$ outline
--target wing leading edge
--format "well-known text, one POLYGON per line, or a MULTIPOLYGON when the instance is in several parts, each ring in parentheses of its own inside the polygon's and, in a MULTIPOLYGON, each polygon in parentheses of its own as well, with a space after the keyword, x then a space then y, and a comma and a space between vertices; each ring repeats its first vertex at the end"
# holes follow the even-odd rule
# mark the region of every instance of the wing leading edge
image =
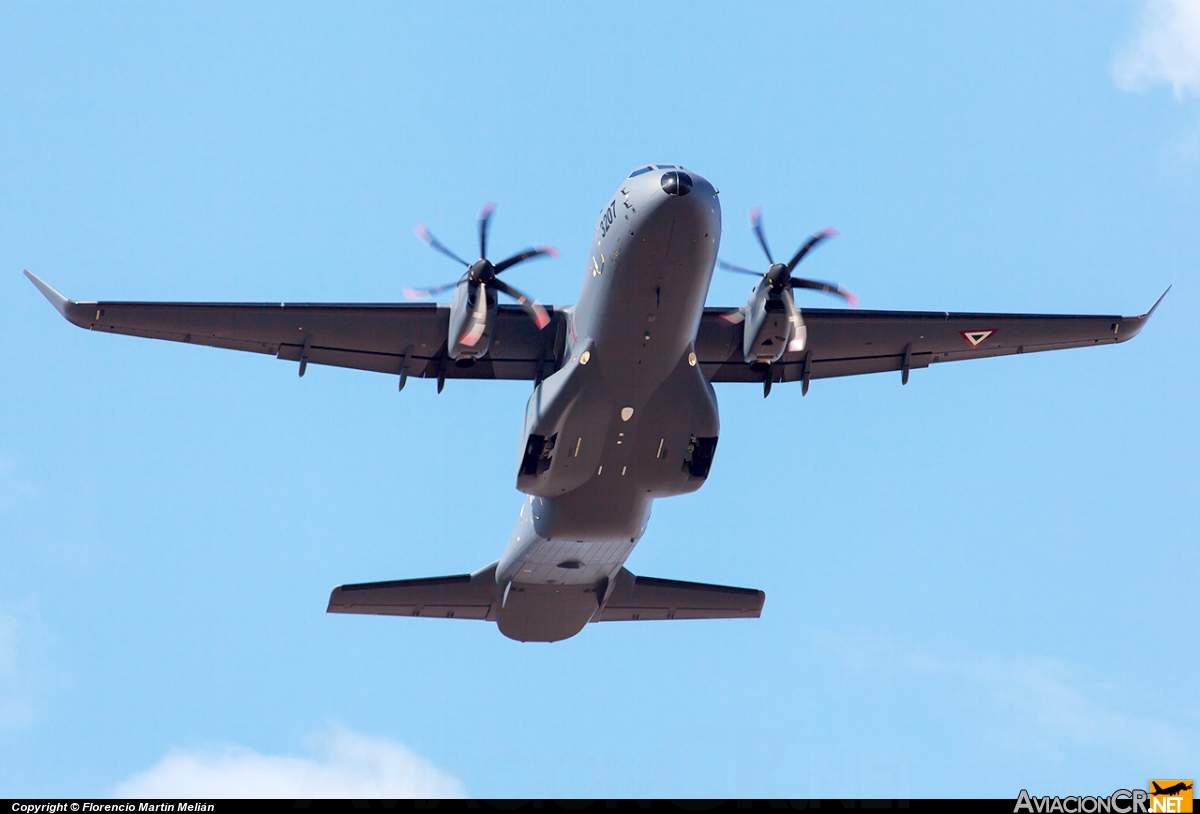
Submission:
POLYGON ((907 371, 943 362, 1118 343, 1130 340, 1142 329, 1166 293, 1142 316, 1063 315, 803 309, 802 316, 808 332, 804 351, 788 352, 766 372, 745 362, 742 353, 742 323, 729 320, 732 309, 705 308, 695 346, 701 367, 712 382, 763 382, 766 374, 775 382, 797 381, 891 371, 907 371))
POLYGON ((539 332, 519 306, 501 305, 497 313, 495 334, 487 354, 473 365, 460 368, 445 356, 449 307, 420 303, 385 304, 197 303, 122 302, 118 301, 78 302, 66 298, 27 270, 26 275, 67 321, 84 329, 275 355, 279 359, 308 364, 329 365, 399 375, 407 363, 407 376, 436 378, 509 379, 536 380, 553 363, 565 337, 565 315, 561 310, 547 309, 554 324, 539 332))
MULTIPOLYGON (((90 330, 262 353, 302 364, 322 364, 412 377, 537 380, 552 371, 565 343, 566 313, 561 309, 548 308, 553 324, 539 333, 518 306, 499 305, 495 336, 487 354, 472 366, 459 367, 447 358, 445 343, 450 309, 436 304, 358 304, 78 302, 66 298, 27 270, 25 274, 67 321, 90 330)), ((803 351, 786 353, 766 371, 746 363, 741 353, 743 323, 728 320, 733 309, 705 308, 694 346, 702 369, 712 382, 787 382, 892 371, 908 371, 943 362, 1125 342, 1139 333, 1166 295, 1166 291, 1148 312, 1139 316, 1012 314, 803 309, 808 341, 803 351)))

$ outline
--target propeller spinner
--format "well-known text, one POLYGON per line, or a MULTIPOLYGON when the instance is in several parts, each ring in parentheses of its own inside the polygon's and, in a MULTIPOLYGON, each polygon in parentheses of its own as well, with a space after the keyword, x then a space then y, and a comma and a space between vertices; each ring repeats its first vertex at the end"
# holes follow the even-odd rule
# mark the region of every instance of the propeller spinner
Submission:
POLYGON ((857 296, 835 284, 792 276, 793 272, 806 255, 822 241, 837 234, 833 229, 827 229, 812 235, 786 264, 775 261, 765 235, 760 207, 750 211, 751 227, 770 264, 767 272, 761 273, 721 261, 721 269, 758 277, 760 281, 746 306, 724 317, 734 323, 745 321, 743 332, 743 350, 746 361, 764 373, 764 393, 769 393, 772 378, 771 365, 780 359, 785 352, 802 352, 807 343, 807 331, 793 295, 795 289, 817 290, 839 296, 853 306, 857 304, 857 296))
POLYGON ((718 264, 723 270, 765 278, 768 282, 773 293, 779 294, 786 290, 801 288, 829 293, 842 298, 851 306, 858 306, 858 297, 850 291, 834 283, 813 280, 792 276, 795 269, 805 256, 822 241, 838 234, 834 229, 826 229, 812 235, 786 264, 775 262, 768 244, 762 222, 761 208, 757 207, 750 211, 751 227, 770 264, 769 269, 765 274, 722 261, 718 264))

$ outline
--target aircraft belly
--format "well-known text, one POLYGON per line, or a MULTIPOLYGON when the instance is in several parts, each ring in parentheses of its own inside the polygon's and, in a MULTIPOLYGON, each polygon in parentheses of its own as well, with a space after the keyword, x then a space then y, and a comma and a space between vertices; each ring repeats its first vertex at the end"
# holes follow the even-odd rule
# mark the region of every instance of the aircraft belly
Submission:
POLYGON ((504 635, 524 641, 553 641, 573 635, 594 616, 647 525, 653 498, 693 491, 701 486, 709 470, 693 466, 694 450, 705 443, 710 457, 720 430, 715 394, 695 361, 693 347, 719 246, 720 208, 711 185, 699 178, 691 196, 668 196, 653 180, 633 189, 627 180, 625 211, 615 225, 598 226, 588 274, 572 322, 564 366, 535 389, 527 406, 517 486, 529 495, 495 575, 506 596, 497 620, 504 635))
POLYGON ((496 622, 501 633, 509 638, 524 642, 550 642, 562 640, 575 635, 597 614, 608 583, 601 585, 559 585, 514 584, 509 588, 503 606, 496 615, 496 622))
POLYGON ((620 569, 636 544, 628 538, 606 541, 540 540, 524 554, 519 568, 512 576, 513 583, 564 584, 577 584, 590 585, 614 576, 620 569))
POLYGON ((624 235, 616 239, 633 241, 622 251, 614 246, 611 250, 621 252, 615 259, 608 259, 605 275, 597 280, 601 293, 597 298, 594 321, 587 335, 595 345, 595 353, 622 367, 622 378, 652 390, 667 375, 695 337, 712 274, 717 245, 710 213, 693 208, 664 213, 642 225, 634 236, 624 235))
POLYGON ((556 432, 555 452, 548 471, 540 477, 542 489, 528 497, 497 573, 497 580, 576 583, 586 584, 615 574, 645 530, 653 499, 697 490, 707 477, 707 467, 698 473, 692 463, 698 439, 711 439, 714 445, 719 433, 719 419, 714 391, 699 369, 685 357, 650 396, 623 406, 621 400, 605 401, 593 412, 613 414, 606 419, 582 427, 574 421, 578 414, 590 415, 587 389, 571 403, 556 432), (568 490, 556 476, 565 471, 561 466, 590 467, 583 480, 568 490), (624 420, 622 409, 633 410, 624 420))
POLYGON ((531 495, 555 497, 578 491, 591 482, 608 483, 617 478, 640 495, 665 496, 699 488, 680 468, 692 436, 716 438, 716 400, 702 374, 689 360, 711 277, 719 241, 720 209, 711 185, 699 178, 691 195, 670 197, 655 182, 631 191, 625 221, 603 233, 598 228, 590 275, 582 291, 564 366, 531 395, 522 440, 518 488, 531 495))
POLYGON ((618 540, 634 541, 641 535, 649 515, 652 497, 638 488, 636 484, 618 474, 606 479, 603 474, 588 480, 583 486, 563 495, 547 498, 537 497, 530 503, 533 514, 533 530, 539 538, 546 540, 603 541, 618 540))
POLYGON ((624 209, 611 229, 598 224, 576 313, 574 341, 589 337, 602 354, 627 362, 626 377, 665 378, 675 361, 696 335, 718 251, 722 217, 715 189, 699 175, 690 195, 674 196, 664 193, 653 173, 643 178, 627 180, 616 197, 625 196, 624 209))
MULTIPOLYGON (((630 500, 616 497, 627 493, 642 499, 692 492, 704 482, 688 471, 685 462, 694 439, 718 437, 719 419, 715 394, 699 368, 685 356, 677 360, 669 376, 648 391, 637 382, 614 381, 607 387, 587 388, 569 408, 558 425, 555 452, 538 495, 557 500, 571 494, 573 508, 564 513, 572 517, 583 517, 603 506, 602 515, 607 518, 630 500)), ((614 528, 612 519, 605 519, 605 528, 614 528)), ((556 531, 545 536, 560 536, 556 531)))

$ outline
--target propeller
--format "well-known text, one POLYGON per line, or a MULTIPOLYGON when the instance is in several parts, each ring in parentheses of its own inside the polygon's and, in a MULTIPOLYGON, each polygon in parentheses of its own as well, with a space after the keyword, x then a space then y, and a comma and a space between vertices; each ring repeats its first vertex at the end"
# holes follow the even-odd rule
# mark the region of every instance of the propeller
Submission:
POLYGON ((524 261, 543 255, 556 257, 560 254, 553 246, 534 247, 518 253, 494 264, 487 259, 487 243, 490 220, 496 205, 488 202, 481 210, 478 222, 480 259, 471 264, 456 254, 435 238, 422 222, 413 229, 416 236, 429 247, 466 267, 467 271, 463 277, 451 283, 427 288, 404 288, 403 292, 406 298, 415 299, 431 297, 454 288, 465 280, 473 287, 478 287, 480 296, 484 296, 487 286, 506 295, 517 302, 540 330, 550 323, 550 319, 544 307, 523 292, 499 279, 497 275, 524 261))
MULTIPOLYGON (((826 229, 812 235, 786 264, 776 263, 768 244, 762 222, 761 208, 756 207, 750 211, 751 227, 770 264, 768 271, 763 273, 720 261, 719 265, 724 270, 768 279, 773 293, 780 294, 796 289, 816 290, 842 297, 850 306, 858 306, 858 297, 850 291, 834 283, 806 279, 792 276, 795 269, 805 256, 822 241, 837 234, 834 229, 826 229)), ((790 318, 795 308, 791 296, 783 297, 789 311, 790 318)))

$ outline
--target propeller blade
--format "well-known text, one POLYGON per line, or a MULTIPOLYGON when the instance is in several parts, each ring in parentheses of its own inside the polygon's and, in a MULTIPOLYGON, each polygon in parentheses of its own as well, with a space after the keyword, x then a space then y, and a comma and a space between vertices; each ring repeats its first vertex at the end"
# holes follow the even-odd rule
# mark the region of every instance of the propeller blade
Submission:
POLYGON ((489 202, 485 204, 481 210, 479 218, 480 259, 486 258, 487 254, 487 238, 490 219, 497 205, 489 202))
POLYGON ((800 312, 795 303, 790 290, 786 289, 779 294, 785 306, 791 326, 791 336, 787 348, 787 352, 803 352, 806 342, 806 333, 800 312))
POLYGON ((811 236, 788 263, 787 267, 789 274, 795 269, 798 264, 810 250, 823 240, 837 235, 836 231, 830 228, 817 233, 811 236))
POLYGON ((461 258, 446 247, 432 235, 423 223, 419 223, 414 228, 414 232, 419 239, 428 246, 465 266, 470 267, 471 264, 461 258))
POLYGON ((523 308, 533 321, 539 330, 544 328, 549 324, 550 319, 544 307, 517 289, 498 279, 494 279, 489 284, 498 291, 504 293, 515 300, 523 308))
POLYGON ((498 274, 513 266, 532 258, 543 255, 554 257, 559 257, 559 252, 556 248, 548 246, 531 248, 510 257, 494 265, 495 273, 498 274))
POLYGON ((849 305, 856 307, 859 301, 857 296, 852 292, 833 283, 798 278, 792 277, 790 283, 792 288, 799 288, 819 291, 835 295, 841 297, 846 300, 849 305))
POLYGON ((750 210, 750 221, 753 230, 770 263, 774 266, 774 261, 765 237, 765 232, 762 225, 762 212, 761 207, 755 207, 750 210))
POLYGON ((727 271, 759 277, 764 277, 763 273, 734 265, 722 260, 719 263, 720 268, 727 271))
POLYGON ((425 288, 403 288, 402 291, 405 297, 410 300, 428 298, 456 287, 459 281, 433 287, 425 288))

